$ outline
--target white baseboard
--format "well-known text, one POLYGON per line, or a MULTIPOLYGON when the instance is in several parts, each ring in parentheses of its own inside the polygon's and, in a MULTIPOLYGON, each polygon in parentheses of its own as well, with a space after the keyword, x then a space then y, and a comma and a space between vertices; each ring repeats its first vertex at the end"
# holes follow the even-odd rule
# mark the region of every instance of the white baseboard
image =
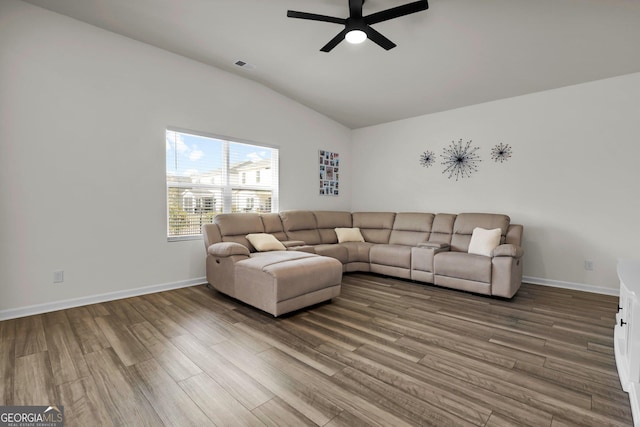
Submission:
POLYGON ((14 309, 0 310, 0 321, 60 310, 81 306, 126 298, 153 293, 197 285, 207 283, 206 278, 202 277, 177 282, 154 285, 144 287, 89 296, 28 306, 14 309))
POLYGON ((619 289, 601 287, 579 283, 560 281, 533 277, 525 276, 521 279, 523 283, 528 283, 546 286, 568 289, 583 291, 593 293, 610 295, 615 296, 619 296, 619 289))
MULTIPOLYGON (((197 285, 206 283, 206 278, 202 277, 183 281, 154 285, 138 288, 95 295, 53 302, 6 310, 0 310, 0 321, 76 307, 153 293, 197 285)), ((606 288, 577 283, 545 279, 534 277, 524 276, 522 282, 546 286, 617 296, 619 295, 619 289, 606 288)))

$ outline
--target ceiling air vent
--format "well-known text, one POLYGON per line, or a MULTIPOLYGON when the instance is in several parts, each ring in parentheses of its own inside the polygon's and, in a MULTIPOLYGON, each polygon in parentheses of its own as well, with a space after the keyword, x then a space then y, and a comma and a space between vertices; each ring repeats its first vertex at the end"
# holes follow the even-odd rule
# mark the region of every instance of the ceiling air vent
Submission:
POLYGON ((251 64, 241 60, 239 60, 234 63, 234 64, 239 67, 243 68, 247 70, 251 70, 255 69, 255 66, 251 64))

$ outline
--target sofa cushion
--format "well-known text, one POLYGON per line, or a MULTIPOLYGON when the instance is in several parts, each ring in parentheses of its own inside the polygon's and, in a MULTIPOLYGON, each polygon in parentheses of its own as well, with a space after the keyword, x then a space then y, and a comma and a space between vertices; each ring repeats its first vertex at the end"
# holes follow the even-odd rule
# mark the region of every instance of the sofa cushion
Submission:
POLYGON ((507 231, 504 242, 501 243, 516 245, 517 246, 521 246, 522 242, 523 229, 523 225, 517 224, 510 224, 507 231))
POLYGON ((287 237, 283 227, 281 219, 278 213, 267 213, 265 214, 261 214, 261 218, 263 223, 264 228, 264 232, 274 235, 279 241, 287 240, 287 237))
POLYGON ((476 227, 473 231, 469 246, 468 253, 486 256, 491 256, 494 249, 500 244, 501 232, 499 228, 488 230, 478 227, 476 227))
POLYGON ((450 244, 453 232, 454 227, 454 223, 457 215, 453 214, 444 214, 440 213, 435 215, 432 225, 429 242, 437 243, 450 244))
POLYGON ((409 269, 411 268, 411 247, 403 245, 377 244, 372 247, 370 251, 370 262, 373 264, 379 264, 381 265, 399 267, 409 269))
POLYGON ((246 236, 247 240, 251 243, 256 250, 260 252, 270 251, 285 250, 285 246, 272 235, 267 233, 253 233, 246 236))
POLYGON ((390 235, 389 244, 398 244, 410 246, 415 246, 419 243, 428 241, 434 217, 434 215, 429 213, 397 213, 395 217, 393 228, 390 235))
POLYGON ((251 233, 264 232, 263 224, 259 214, 253 213, 245 213, 241 214, 235 213, 230 214, 219 214, 214 217, 214 221, 218 226, 222 235, 224 236, 235 235, 245 235, 251 233))
POLYGON ((335 232, 337 236, 338 243, 351 242, 363 242, 365 241, 361 233, 359 228, 335 228, 335 232))
POLYGON ((303 241, 308 245, 314 245, 322 243, 314 214, 310 211, 284 211, 279 214, 288 240, 298 240, 303 241))
POLYGON ((217 224, 224 242, 235 242, 243 245, 255 252, 255 249, 246 238, 246 235, 252 233, 264 233, 264 226, 259 214, 253 213, 231 213, 229 214, 219 214, 214 217, 214 223, 217 224))
POLYGON ((347 263, 357 262, 370 263, 370 250, 375 244, 368 242, 346 242, 344 243, 340 243, 339 245, 347 249, 348 256, 347 263))
POLYGON ((337 285, 341 283, 342 268, 339 262, 334 259, 296 251, 280 251, 255 254, 250 258, 235 263, 235 280, 238 290, 236 298, 243 300, 251 300, 251 295, 243 295, 243 291, 250 291, 252 287, 266 288, 271 287, 266 294, 270 298, 281 301, 309 293, 333 285, 337 285))
POLYGON ((395 216, 395 212, 356 212, 352 214, 353 220, 353 227, 359 227, 365 241, 375 243, 388 243, 395 216))
POLYGON ((289 211, 283 211, 279 213, 285 232, 301 230, 317 229, 317 223, 314 215, 312 211, 298 210, 293 210, 289 211))
POLYGON ((343 264, 348 263, 348 249, 338 244, 321 244, 314 246, 315 253, 319 255, 330 257, 339 260, 343 264))
POLYGON ((491 271, 492 265, 490 257, 460 252, 442 252, 435 255, 434 260, 434 271, 435 275, 468 280, 478 282, 491 283, 491 271))
POLYGON ((342 211, 313 211, 316 220, 318 231, 320 235, 321 243, 338 243, 338 239, 336 235, 335 228, 352 228, 352 217, 350 212, 342 211))
POLYGON ((510 216, 498 214, 476 213, 462 213, 457 216, 454 225, 454 232, 451 241, 451 251, 468 252, 469 245, 473 231, 477 227, 488 229, 501 228, 501 243, 503 242, 510 222, 510 216))
POLYGON ((211 224, 203 224, 201 229, 203 236, 203 241, 206 248, 215 243, 222 242, 222 237, 219 228, 217 224, 209 223, 211 224))

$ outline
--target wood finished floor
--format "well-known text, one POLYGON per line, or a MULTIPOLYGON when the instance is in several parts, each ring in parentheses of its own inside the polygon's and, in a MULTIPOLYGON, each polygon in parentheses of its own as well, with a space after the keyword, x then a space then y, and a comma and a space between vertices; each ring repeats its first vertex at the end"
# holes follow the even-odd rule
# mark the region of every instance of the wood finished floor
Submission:
POLYGON ((277 319, 201 286, 165 292, 0 322, 0 405, 64 405, 66 426, 192 426, 297 426, 423 425, 444 426, 632 426, 628 395, 622 391, 616 371, 612 347, 617 298, 525 284, 513 300, 501 300, 367 274, 345 274, 341 296, 332 302, 277 319))

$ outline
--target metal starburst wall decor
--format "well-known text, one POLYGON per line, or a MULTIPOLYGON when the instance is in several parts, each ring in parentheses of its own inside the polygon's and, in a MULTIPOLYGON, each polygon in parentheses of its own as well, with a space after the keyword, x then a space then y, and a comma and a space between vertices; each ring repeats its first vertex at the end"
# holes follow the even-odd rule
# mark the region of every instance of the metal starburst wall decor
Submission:
POLYGON ((420 164, 424 167, 429 167, 433 165, 435 161, 435 156, 434 152, 430 151, 424 151, 420 156, 420 164))
POLYGON ((491 151, 491 158, 496 162, 502 163, 508 160, 512 155, 512 149, 509 144, 500 143, 493 147, 491 151))
POLYGON ((447 167, 441 172, 444 174, 448 173, 449 180, 455 176, 456 182, 460 178, 470 177, 473 173, 478 171, 478 163, 481 161, 479 155, 475 153, 479 150, 479 147, 471 147, 472 140, 469 140, 464 146, 461 138, 457 143, 453 141, 449 147, 443 149, 443 154, 440 154, 444 161, 441 164, 447 167))

